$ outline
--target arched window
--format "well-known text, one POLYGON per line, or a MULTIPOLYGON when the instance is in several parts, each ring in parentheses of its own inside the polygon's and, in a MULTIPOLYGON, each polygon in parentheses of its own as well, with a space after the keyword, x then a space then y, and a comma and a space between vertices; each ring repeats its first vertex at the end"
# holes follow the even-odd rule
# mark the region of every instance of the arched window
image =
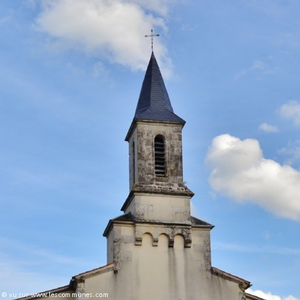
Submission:
POLYGON ((160 176, 165 176, 166 172, 165 163, 165 148, 164 137, 160 135, 159 135, 155 137, 155 175, 159 177, 160 176))

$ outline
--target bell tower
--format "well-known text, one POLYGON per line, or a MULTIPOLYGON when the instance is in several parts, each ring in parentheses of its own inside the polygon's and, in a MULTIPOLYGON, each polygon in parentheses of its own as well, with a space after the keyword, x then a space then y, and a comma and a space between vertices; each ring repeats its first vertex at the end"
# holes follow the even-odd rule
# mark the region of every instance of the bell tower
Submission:
POLYGON ((190 209, 190 201, 194 194, 186 186, 183 181, 182 144, 182 131, 185 121, 174 113, 160 70, 153 52, 152 52, 143 82, 134 116, 125 139, 129 146, 129 194, 121 209, 125 214, 109 221, 104 233, 107 238, 107 263, 113 263, 116 284, 122 286, 119 298, 126 294, 131 295, 128 299, 157 299, 156 290, 164 290, 159 299, 197 299, 192 297, 186 297, 195 286, 194 282, 201 273, 204 278, 211 276, 210 237, 210 231, 214 226, 191 216, 190 209), (131 282, 138 282, 139 289, 135 289, 131 282))
POLYGON ((153 52, 152 52, 141 90, 137 106, 133 120, 125 139, 129 144, 129 155, 130 193, 122 208, 125 213, 129 211, 134 214, 136 219, 149 219, 157 221, 189 222, 190 210, 189 201, 193 194, 183 183, 182 144, 182 131, 185 121, 174 113, 163 79, 153 52), (149 202, 151 197, 153 201, 149 202))

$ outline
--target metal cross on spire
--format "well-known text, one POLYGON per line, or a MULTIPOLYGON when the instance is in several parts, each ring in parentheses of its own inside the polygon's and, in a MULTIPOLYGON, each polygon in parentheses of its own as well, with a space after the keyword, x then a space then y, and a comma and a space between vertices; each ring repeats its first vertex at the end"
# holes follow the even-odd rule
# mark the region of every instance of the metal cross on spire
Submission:
POLYGON ((151 49, 153 53, 153 37, 158 37, 159 35, 160 34, 155 34, 153 33, 153 29, 151 29, 151 34, 149 35, 145 35, 145 37, 151 37, 151 49))

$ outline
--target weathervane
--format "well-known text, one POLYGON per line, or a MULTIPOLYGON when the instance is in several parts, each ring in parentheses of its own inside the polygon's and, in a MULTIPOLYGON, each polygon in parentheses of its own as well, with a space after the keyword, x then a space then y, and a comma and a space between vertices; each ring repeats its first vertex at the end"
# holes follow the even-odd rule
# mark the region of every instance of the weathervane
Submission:
POLYGON ((153 29, 151 29, 151 34, 149 35, 145 35, 145 37, 151 37, 151 49, 153 53, 153 37, 158 37, 159 35, 160 34, 155 34, 153 33, 153 29))

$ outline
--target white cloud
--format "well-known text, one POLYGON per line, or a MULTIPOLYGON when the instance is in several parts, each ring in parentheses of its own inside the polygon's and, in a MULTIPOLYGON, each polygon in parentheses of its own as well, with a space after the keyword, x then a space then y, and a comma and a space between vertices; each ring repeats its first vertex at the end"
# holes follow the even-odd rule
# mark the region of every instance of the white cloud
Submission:
MULTIPOLYGON (((65 49, 76 49, 92 55, 106 59, 113 63, 117 63, 130 68, 133 70, 144 69, 148 61, 151 49, 150 46, 150 40, 145 38, 145 35, 149 33, 151 28, 157 28, 160 33, 168 31, 164 20, 168 11, 169 0, 160 1, 130 0, 132 1, 119 0, 113 1, 105 0, 101 1, 95 0, 43 0, 42 11, 36 20, 36 26, 39 31, 46 33, 55 40, 56 44, 65 49)), ((161 38, 156 38, 154 48, 157 59, 160 60, 162 69, 170 72, 171 67, 171 63, 167 56, 167 52, 161 38)))
POLYGON ((280 115, 285 118, 293 120, 294 124, 298 126, 300 126, 300 103, 299 103, 296 101, 291 101, 286 104, 282 105, 279 111, 280 115))
POLYGON ((291 165, 300 163, 300 140, 298 140, 294 142, 289 142, 289 144, 285 147, 281 149, 278 151, 279 153, 284 155, 287 156, 285 163, 291 165))
POLYGON ((247 74, 251 72, 259 71, 263 71, 265 68, 265 64, 261 61, 255 61, 252 65, 252 66, 247 69, 242 70, 239 74, 238 74, 233 78, 236 80, 247 74))
POLYGON ((250 71, 259 70, 264 70, 265 68, 265 63, 261 61, 255 61, 253 65, 251 66, 250 71))
POLYGON ((170 4, 173 3, 173 4, 177 1, 171 0, 151 0, 153 1, 145 0, 132 0, 132 3, 135 3, 139 5, 145 9, 155 12, 161 15, 166 16, 168 13, 170 4))
POLYGON ((218 249, 223 251, 225 250, 233 252, 255 253, 275 254, 279 255, 290 256, 300 256, 300 250, 297 248, 278 247, 272 246, 261 245, 257 245, 230 243, 226 243, 214 242, 214 246, 213 244, 214 249, 218 249))
POLYGON ((271 133, 272 132, 278 132, 278 128, 277 127, 266 123, 262 123, 259 127, 259 131, 260 130, 271 133))
POLYGON ((290 295, 290 296, 285 297, 281 297, 276 295, 271 294, 270 292, 266 293, 262 291, 258 290, 256 290, 248 289, 247 292, 248 293, 267 300, 300 300, 300 299, 290 295))
POLYGON ((253 64, 248 68, 244 69, 237 74, 234 78, 236 80, 240 79, 244 75, 252 73, 256 75, 258 77, 255 79, 260 79, 260 76, 263 75, 267 75, 276 73, 277 69, 273 69, 267 66, 264 62, 257 60, 255 60, 253 64))
POLYGON ((264 158, 258 141, 253 139, 241 140, 228 134, 218 136, 214 139, 207 155, 207 161, 212 170, 209 181, 213 189, 226 196, 231 197, 239 202, 251 201, 274 213, 275 215, 296 220, 300 220, 300 194, 299 190, 300 182, 300 172, 287 165, 281 165, 272 160, 264 158))

